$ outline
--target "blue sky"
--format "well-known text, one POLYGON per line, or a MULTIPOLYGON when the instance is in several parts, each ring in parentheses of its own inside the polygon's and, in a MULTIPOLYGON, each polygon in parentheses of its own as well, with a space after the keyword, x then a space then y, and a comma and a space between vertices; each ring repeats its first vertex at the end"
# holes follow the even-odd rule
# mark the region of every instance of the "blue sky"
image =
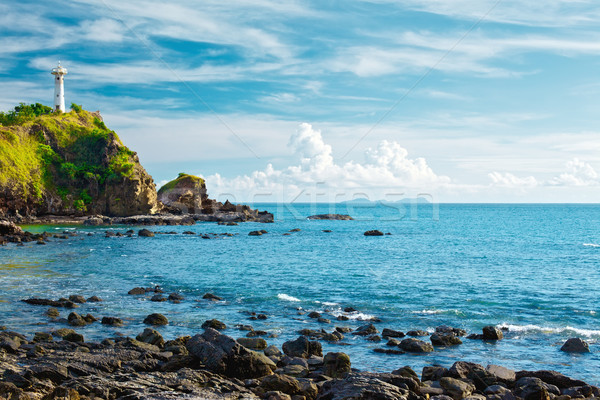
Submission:
POLYGON ((206 176, 212 196, 240 200, 340 200, 365 195, 373 199, 429 194, 434 201, 473 202, 598 202, 600 191, 600 3, 592 0, 551 0, 537 3, 513 0, 448 0, 244 1, 180 1, 172 4, 156 1, 77 0, 66 2, 0 2, 0 109, 8 110, 21 101, 52 104, 53 82, 49 72, 59 59, 70 70, 65 81, 67 105, 74 101, 89 110, 100 110, 108 126, 117 131, 126 144, 138 152, 143 163, 159 185, 182 171, 206 176))

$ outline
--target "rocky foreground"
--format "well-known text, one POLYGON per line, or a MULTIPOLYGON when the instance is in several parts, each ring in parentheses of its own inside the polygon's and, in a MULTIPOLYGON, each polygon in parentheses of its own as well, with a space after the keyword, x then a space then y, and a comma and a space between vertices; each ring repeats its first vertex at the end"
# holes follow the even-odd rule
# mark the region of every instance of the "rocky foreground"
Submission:
MULTIPOLYGON (((257 399, 281 400, 404 399, 411 400, 430 399, 434 400, 469 399, 475 400, 550 399, 562 400, 600 397, 600 389, 553 371, 512 371, 500 366, 490 365, 486 367, 473 363, 458 361, 449 369, 433 366, 424 368, 420 375, 407 366, 386 374, 352 370, 350 357, 340 352, 323 354, 321 344, 304 336, 283 344, 281 350, 274 346, 266 347, 266 341, 259 337, 248 337, 236 340, 210 327, 219 325, 214 321, 206 321, 204 333, 165 342, 160 333, 148 327, 135 338, 120 337, 104 340, 99 343, 85 343, 83 337, 70 329, 60 329, 52 333, 37 333, 31 338, 12 332, 0 332, 0 398, 11 399, 257 399)), ((159 323, 157 315, 147 320, 148 325, 159 323)))

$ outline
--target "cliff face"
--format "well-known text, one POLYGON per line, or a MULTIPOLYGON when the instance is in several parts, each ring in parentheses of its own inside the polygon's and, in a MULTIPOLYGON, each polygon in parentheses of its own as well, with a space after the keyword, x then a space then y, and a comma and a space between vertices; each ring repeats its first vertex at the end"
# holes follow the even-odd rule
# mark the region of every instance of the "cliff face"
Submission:
POLYGON ((158 192, 158 200, 168 208, 172 209, 173 211, 178 210, 182 213, 199 214, 204 209, 208 208, 209 202, 204 179, 191 175, 180 173, 176 179, 162 186, 158 192))
POLYGON ((43 115, 6 126, 0 125, 0 217, 10 217, 15 218, 49 214, 62 215, 80 215, 101 214, 111 216, 124 216, 154 213, 159 209, 155 185, 152 178, 140 164, 136 153, 125 147, 116 134, 105 126, 99 114, 79 109, 68 113, 43 115))
POLYGON ((273 222, 273 215, 265 211, 260 211, 252 209, 246 205, 236 205, 231 203, 227 200, 224 204, 208 197, 204 179, 196 176, 180 173, 178 177, 162 186, 158 192, 158 199, 164 206, 164 210, 174 214, 191 214, 195 220, 230 222, 248 221, 269 222, 273 222))

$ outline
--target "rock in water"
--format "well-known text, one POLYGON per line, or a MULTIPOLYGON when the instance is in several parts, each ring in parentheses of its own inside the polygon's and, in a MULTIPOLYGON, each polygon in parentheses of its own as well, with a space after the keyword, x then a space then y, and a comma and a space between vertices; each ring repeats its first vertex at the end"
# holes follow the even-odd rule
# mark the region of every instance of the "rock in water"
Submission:
POLYGON ((378 230, 369 230, 364 233, 364 236, 384 236, 384 233, 378 230))
POLYGON ((203 323, 201 327, 204 329, 210 328, 218 330, 223 330, 227 328, 225 324, 222 322, 216 319, 211 319, 213 320, 208 320, 203 323))
POLYGON ((194 336, 186 342, 186 347, 190 354, 197 358, 209 369, 214 372, 223 374, 228 377, 242 379, 252 379, 261 377, 272 374, 277 367, 267 356, 247 349, 230 337, 222 334, 212 328, 208 328, 203 334, 194 336))
POLYGON ((419 353, 426 353, 431 352, 434 350, 432 345, 423 341, 417 339, 411 338, 406 339, 402 340, 399 347, 403 350, 408 352, 419 353))
POLYGON ((158 200, 168 207, 173 208, 184 214, 200 214, 205 206, 207 206, 208 197, 204 179, 196 176, 180 173, 176 179, 162 186, 158 192, 158 200))
POLYGON ((295 357, 308 358, 312 355, 318 356, 322 356, 322 347, 320 343, 316 341, 309 341, 305 336, 300 336, 299 338, 293 341, 289 341, 284 343, 282 347, 283 352, 287 355, 291 357, 295 357))
POLYGON ((569 338, 563 345, 560 350, 564 352, 579 353, 586 353, 590 352, 588 343, 583 340, 579 338, 569 338))
POLYGON ((167 325, 168 323, 168 319, 163 315, 158 313, 154 313, 149 315, 145 318, 143 322, 146 324, 151 325, 167 325))
POLYGON ((138 232, 138 236, 141 237, 154 237, 155 235, 153 232, 147 229, 142 229, 138 232))
POLYGON ((337 214, 320 214, 318 215, 313 215, 308 217, 307 219, 312 220, 353 220, 352 216, 347 215, 337 214))
POLYGON ((374 334, 379 333, 379 332, 376 327, 372 324, 367 324, 369 325, 364 325, 356 329, 357 330, 352 333, 354 335, 364 336, 368 336, 374 334))
POLYGON ((448 346, 459 345, 463 343, 455 334, 450 332, 446 333, 437 332, 431 335, 430 339, 433 345, 440 346, 448 346))
POLYGON ((483 340, 499 340, 503 339, 503 334, 501 330, 494 326, 487 326, 483 328, 483 340))

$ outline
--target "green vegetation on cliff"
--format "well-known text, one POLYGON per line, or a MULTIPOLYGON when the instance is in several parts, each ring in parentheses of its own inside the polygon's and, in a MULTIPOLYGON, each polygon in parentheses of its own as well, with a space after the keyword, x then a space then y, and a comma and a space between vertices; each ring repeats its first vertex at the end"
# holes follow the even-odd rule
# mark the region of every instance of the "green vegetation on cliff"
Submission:
POLYGON ((72 104, 72 111, 65 113, 48 113, 48 108, 39 104, 29 106, 22 104, 7 113, 0 113, 0 209, 0 214, 18 211, 22 213, 87 213, 128 214, 149 212, 156 207, 156 196, 153 182, 139 163, 136 153, 124 146, 114 131, 108 129, 98 113, 92 113, 72 104), (138 194, 138 192, 155 192, 142 194, 146 197, 132 201, 132 210, 117 204, 123 196, 138 194))

